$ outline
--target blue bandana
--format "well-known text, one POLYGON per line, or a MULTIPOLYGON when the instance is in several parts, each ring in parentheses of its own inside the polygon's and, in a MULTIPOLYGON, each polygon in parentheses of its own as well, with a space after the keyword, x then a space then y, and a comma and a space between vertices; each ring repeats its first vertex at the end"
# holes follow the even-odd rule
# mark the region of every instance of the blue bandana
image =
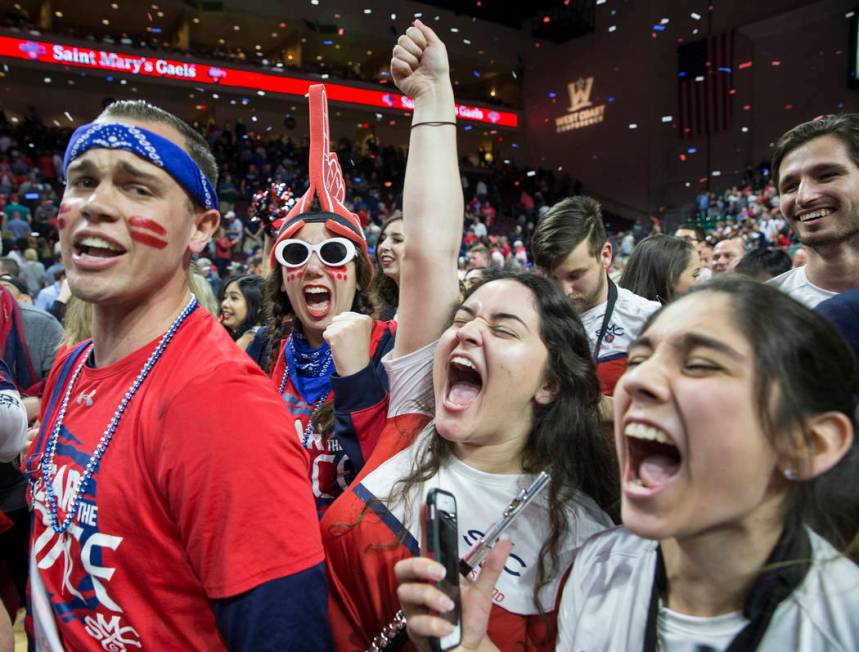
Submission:
POLYGON ((303 400, 309 404, 313 404, 330 390, 330 379, 335 370, 332 359, 326 369, 326 364, 332 356, 330 345, 325 341, 318 349, 312 349, 309 343, 300 331, 295 329, 285 349, 286 360, 289 367, 289 375, 303 400))
POLYGON ((116 123, 92 123, 77 128, 69 141, 63 163, 63 172, 65 177, 71 162, 86 151, 95 148, 120 149, 128 151, 163 169, 179 183, 197 203, 205 209, 218 209, 217 195, 212 184, 192 158, 180 147, 168 139, 146 129, 132 125, 116 123))

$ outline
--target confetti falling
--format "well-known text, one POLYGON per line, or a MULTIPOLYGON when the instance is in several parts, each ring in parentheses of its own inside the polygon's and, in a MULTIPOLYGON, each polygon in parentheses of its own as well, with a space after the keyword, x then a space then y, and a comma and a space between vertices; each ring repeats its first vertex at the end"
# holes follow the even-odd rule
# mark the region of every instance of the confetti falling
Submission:
MULTIPOLYGON (((656 32, 665 32, 670 21, 666 18, 659 20, 659 17, 650 15, 649 19, 642 27, 652 30, 656 32), (651 23, 656 21, 660 22, 651 25, 651 23)), ((488 80, 495 79, 492 75, 498 73, 490 68, 488 69, 474 70, 473 73, 474 78, 480 80, 480 83, 484 83, 488 80)), ((668 124, 672 123, 675 117, 666 115, 661 117, 659 113, 656 113, 656 115, 648 119, 653 121, 653 117, 659 117, 661 123, 668 124)), ((674 16, 675 19, 671 25, 671 31, 682 28, 678 23, 677 16, 674 16)), ((701 15, 694 12, 690 14, 692 20, 701 20, 701 15)), ((752 63, 750 60, 746 66, 740 64, 738 65, 738 69, 746 69, 751 67, 752 63)), ((548 97, 553 100, 557 100, 558 94, 554 92, 549 92, 548 97)), ((510 75, 513 79, 518 80, 518 76, 516 70, 510 70, 510 75)), ((718 71, 722 73, 731 73, 731 68, 719 68, 718 71)), ((618 25, 613 25, 609 28, 609 32, 614 32, 618 30, 618 25)), ((630 123, 628 128, 633 129, 637 128, 640 125, 636 123, 630 123)), ((687 25, 685 29, 687 36, 691 27, 691 26, 686 18, 687 25)), ((606 4, 606 0, 597 0, 596 5, 602 5, 606 4)), ((326 73, 324 73, 319 76, 323 79, 326 79, 330 76, 326 73)), ((247 106, 248 101, 245 97, 241 100, 243 105, 247 106)), ((456 33, 460 30, 454 27, 449 29, 451 32, 456 33)), ((213 99, 221 99, 215 94, 207 96, 213 99)), ((466 39, 463 39, 463 43, 467 45, 471 45, 471 42, 466 39)), ((353 12, 360 14, 361 10, 360 5, 353 12)), ((153 21, 153 17, 151 13, 146 13, 150 21, 153 21)), ((398 14, 390 14, 391 20, 395 20, 398 14)), ((326 45, 331 45, 332 41, 329 39, 323 42, 326 45)), ((312 0, 311 4, 315 5, 319 4, 319 0, 312 0)), ((625 20, 620 18, 621 26, 626 26, 625 20)), ((792 105, 784 105, 784 109, 788 110, 792 108, 792 105)), ((759 65, 766 66, 766 58, 763 62, 759 61, 759 65)), ((610 98, 606 101, 610 103, 615 101, 615 98, 610 98)), ((743 133, 749 132, 747 127, 742 128, 743 133)), ((774 61, 771 65, 777 67, 781 62, 776 63, 774 61)), ((534 47, 540 47, 540 42, 535 42, 534 47)), ((469 68, 465 68, 462 72, 466 75, 469 68)), ((469 125, 465 129, 470 131, 473 127, 469 125)), ((678 17, 682 20, 678 21, 682 23, 683 14, 678 17)), ((751 108, 747 106, 743 109, 747 111, 751 108)), ((646 123, 643 129, 650 128, 646 123)), ((732 94, 736 93, 735 89, 731 89, 732 94)), ((380 16, 380 20, 384 18, 384 13, 380 16)), ((407 15, 400 17, 403 19, 407 19, 407 15)), ((421 16, 420 11, 414 15, 421 16)), ((784 67, 787 67, 788 61, 786 60, 784 67)), ((317 46, 321 42, 321 38, 317 42, 317 46)), ((224 104, 229 100, 226 96, 224 104)), ((125 83, 125 80, 118 80, 122 83, 125 83)), ((72 121, 71 116, 67 116, 70 121, 72 121)), ((640 119, 642 119, 642 116, 634 116, 640 119)), ((264 95, 264 92, 260 92, 259 95, 264 95)), ((671 35, 671 40, 674 40, 673 35, 671 35)), ((376 119, 381 119, 378 114, 376 119)), ((284 27, 284 23, 281 23, 281 27, 284 27)), ((500 73, 506 77, 506 73, 500 73)), ((667 106, 663 107, 663 110, 667 109, 667 106)), ((481 64, 483 64, 484 60, 481 60, 481 64)), ((511 77, 507 77, 508 82, 511 77)), ((442 27, 446 27, 445 26, 442 22, 442 27)), ((256 121, 255 116, 252 120, 256 121)), ((377 9, 376 13, 378 14, 379 10, 377 9)), ((370 13, 369 10, 364 13, 370 13)), ((387 121, 387 115, 384 120, 387 121)), ((514 143, 513 147, 517 147, 514 143)), ((523 67, 520 71, 525 69, 523 67)), ((647 117, 645 120, 647 124, 647 117)), ((478 45, 480 42, 478 39, 478 45)), ((331 73, 335 75, 337 73, 331 73)), ((466 84, 469 82, 463 82, 466 84)), ((499 91, 501 88, 499 85, 499 91)), ((252 94, 254 91, 250 91, 252 94)), ((564 98, 566 95, 564 92, 564 98)), ((474 84, 473 80, 471 83, 474 84)))

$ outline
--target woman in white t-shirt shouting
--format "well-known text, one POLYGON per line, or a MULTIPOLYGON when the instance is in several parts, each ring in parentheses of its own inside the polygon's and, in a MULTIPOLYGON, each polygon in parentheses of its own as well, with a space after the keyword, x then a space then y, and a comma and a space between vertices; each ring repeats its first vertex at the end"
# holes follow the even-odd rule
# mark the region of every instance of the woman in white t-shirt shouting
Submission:
POLYGON ((599 429, 599 384, 587 336, 570 301, 548 280, 531 275, 511 275, 481 284, 457 307, 459 290, 456 263, 463 216, 462 207, 438 203, 460 192, 456 150, 455 108, 444 46, 430 29, 417 20, 395 47, 391 74, 400 89, 415 100, 404 196, 405 252, 401 261, 401 280, 411 290, 400 297, 397 335, 393 351, 383 359, 390 383, 389 417, 376 446, 357 478, 329 508, 321 523, 329 578, 329 614, 337 651, 365 650, 399 609, 394 563, 420 554, 421 527, 420 510, 428 489, 438 487, 454 493, 458 504, 459 552, 461 557, 500 515, 511 499, 544 470, 551 474, 551 484, 507 532, 516 545, 498 582, 489 623, 491 635, 532 650, 553 647, 555 599, 561 579, 576 549, 587 537, 612 525, 606 511, 616 503, 616 474, 612 451, 599 429))
MULTIPOLYGON (((598 534, 579 550, 560 603, 558 650, 629 650, 691 652, 695 650, 848 651, 859 649, 859 569, 847 556, 857 550, 857 451, 854 440, 857 382, 856 362, 847 346, 819 316, 775 289, 744 279, 719 279, 693 291, 656 314, 630 348, 628 369, 615 392, 615 437, 620 460, 623 527, 598 534)), ((439 597, 433 588, 414 582, 428 577, 429 561, 410 561, 399 566, 406 613, 420 613, 422 605, 437 606, 439 597)), ((472 649, 491 650, 494 646, 482 635, 480 613, 489 599, 469 591, 465 614, 470 615, 472 649)), ((431 634, 439 618, 413 619, 413 636, 431 634)))
POLYGON ((321 522, 329 575, 331 621, 337 650, 364 650, 398 609, 394 563, 420 554, 422 536, 420 508, 429 489, 438 487, 455 494, 458 510, 460 558, 502 513, 510 500, 533 481, 536 473, 546 470, 552 478, 548 490, 531 504, 505 533, 515 546, 496 585, 489 624, 490 635, 523 649, 554 650, 556 598, 562 575, 569 569, 575 550, 594 534, 613 525, 606 512, 615 505, 616 475, 610 447, 598 428, 599 385, 586 334, 567 297, 550 282, 534 275, 510 274, 480 285, 456 310, 452 323, 437 341, 404 356, 385 359, 391 390, 388 421, 374 452, 354 484, 331 507, 321 522))

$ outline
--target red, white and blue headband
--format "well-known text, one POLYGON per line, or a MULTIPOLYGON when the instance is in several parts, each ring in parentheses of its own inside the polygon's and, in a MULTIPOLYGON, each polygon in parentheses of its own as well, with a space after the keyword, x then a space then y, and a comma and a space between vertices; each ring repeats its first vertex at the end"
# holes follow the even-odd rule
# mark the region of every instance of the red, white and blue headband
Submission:
POLYGON ((217 194, 212 184, 197 164, 182 148, 166 138, 146 129, 133 125, 118 123, 98 122, 80 126, 72 135, 66 150, 63 163, 63 172, 65 177, 71 162, 86 151, 97 148, 118 149, 128 151, 161 168, 173 177, 199 205, 208 210, 218 208, 217 194))

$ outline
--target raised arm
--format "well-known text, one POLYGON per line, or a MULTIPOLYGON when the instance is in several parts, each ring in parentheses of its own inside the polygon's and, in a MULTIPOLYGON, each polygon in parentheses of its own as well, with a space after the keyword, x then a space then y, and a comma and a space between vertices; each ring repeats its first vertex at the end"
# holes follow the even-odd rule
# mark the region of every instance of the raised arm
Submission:
POLYGON ((439 337, 459 294, 457 259, 461 239, 464 207, 458 165, 456 141, 457 129, 452 123, 457 120, 446 49, 434 31, 416 19, 394 47, 391 65, 392 76, 399 89, 415 101, 405 180, 403 204, 405 247, 401 268, 398 328, 394 350, 395 358, 413 352, 439 337))

